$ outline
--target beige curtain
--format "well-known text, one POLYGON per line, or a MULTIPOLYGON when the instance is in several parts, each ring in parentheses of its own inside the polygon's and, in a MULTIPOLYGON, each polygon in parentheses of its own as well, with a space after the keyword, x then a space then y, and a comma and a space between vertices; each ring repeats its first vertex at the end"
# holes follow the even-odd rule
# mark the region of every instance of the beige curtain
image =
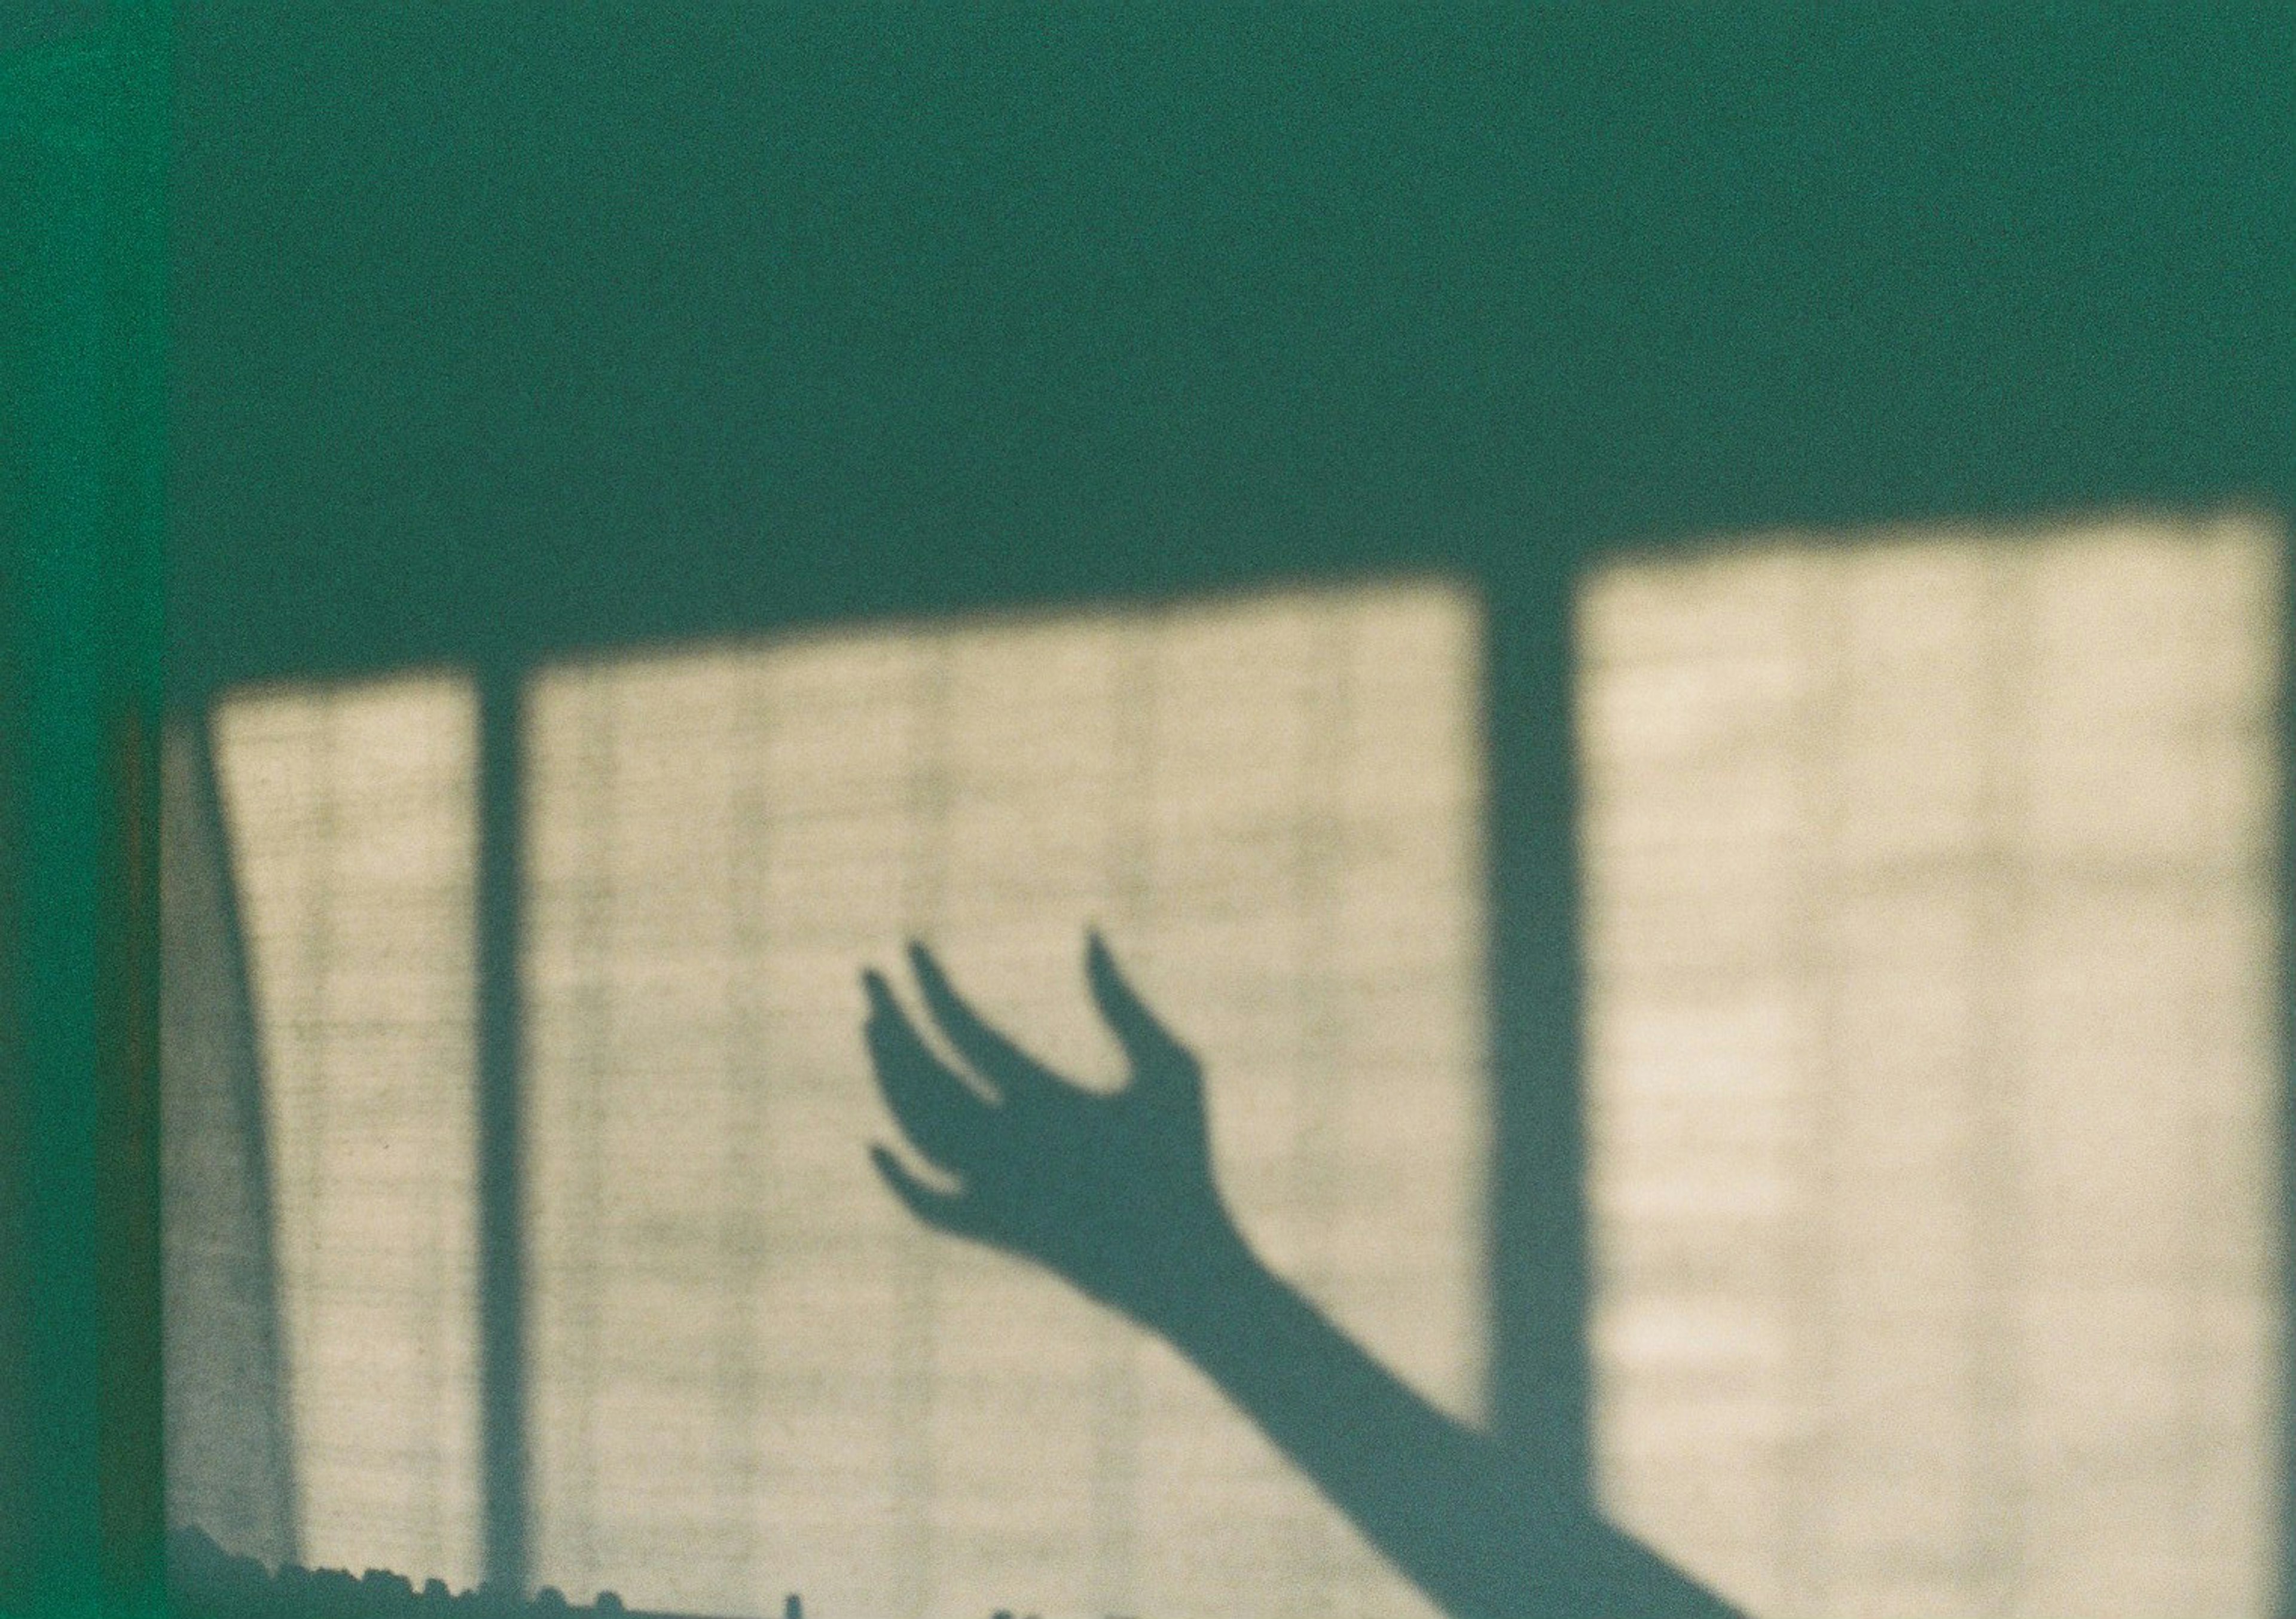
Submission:
POLYGON ((224 843, 203 727, 179 723, 164 737, 161 801, 161 1050, 168 1509, 172 1526, 195 1525, 231 1550, 275 1563, 298 1555, 293 1450, 282 1344, 266 1122, 230 861, 224 843))

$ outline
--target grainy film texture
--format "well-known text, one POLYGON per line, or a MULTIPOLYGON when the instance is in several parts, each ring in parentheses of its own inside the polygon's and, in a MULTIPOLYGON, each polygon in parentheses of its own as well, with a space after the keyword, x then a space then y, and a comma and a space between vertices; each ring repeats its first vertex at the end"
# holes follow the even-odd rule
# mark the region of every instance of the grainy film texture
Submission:
MULTIPOLYGON (((1099 925, 1154 1003, 1205 1059, 1222 1183, 1264 1255, 1431 1396, 1472 1418, 1483 1379, 1486 1113, 1479 603, 1447 585, 1308 592, 1116 612, 849 630, 568 663, 537 671, 524 697, 521 976, 533 1576, 575 1594, 611 1587, 635 1606, 756 1615, 798 1590, 822 1613, 1412 1614, 1427 1610, 1257 1434, 1177 1357, 1044 1275, 918 1227, 873 1175, 865 1148, 894 1133, 867 1071, 857 972, 926 937, 982 1008, 1050 1062, 1097 1083, 1119 1073, 1080 973, 1085 927, 1099 925)), ((268 1071, 308 1561, 475 1576, 472 1005, 473 703, 444 679, 235 698, 217 722, 219 770, 242 875, 268 1071)))
POLYGON ((2258 1615, 2269 1611, 2277 1502, 2279 1300, 2276 866, 2279 536, 2260 522, 2126 519, 2034 534, 1914 533, 1831 542, 1800 538, 1614 565, 1585 585, 1579 618, 1599 1443, 1605 1496, 1616 1515, 1759 1615, 2258 1615))

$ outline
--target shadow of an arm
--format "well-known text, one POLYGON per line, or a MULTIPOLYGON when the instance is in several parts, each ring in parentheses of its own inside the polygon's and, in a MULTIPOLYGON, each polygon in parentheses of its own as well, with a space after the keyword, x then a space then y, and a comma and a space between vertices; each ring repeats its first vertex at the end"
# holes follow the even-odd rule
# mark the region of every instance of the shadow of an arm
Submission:
POLYGON ((954 1190, 931 1184, 882 1146, 872 1153, 889 1186, 927 1224, 1031 1258, 1166 1338, 1210 1378, 1395 1565, 1454 1619, 1732 1619, 1734 1610, 1631 1537, 1609 1525, 1587 1500, 1524 1476, 1497 1445, 1429 1404, 1261 1263, 1229 1217, 1213 1180, 1198 1064, 1137 1000, 1095 936, 1086 958, 1090 990, 1132 1065, 1129 1083, 1112 1096, 1088 1092, 1046 1068, 977 1017, 921 946, 911 961, 926 1008, 968 1070, 961 1073, 931 1052, 882 977, 867 974, 867 1042, 885 1097, 914 1149, 956 1183, 954 1190))

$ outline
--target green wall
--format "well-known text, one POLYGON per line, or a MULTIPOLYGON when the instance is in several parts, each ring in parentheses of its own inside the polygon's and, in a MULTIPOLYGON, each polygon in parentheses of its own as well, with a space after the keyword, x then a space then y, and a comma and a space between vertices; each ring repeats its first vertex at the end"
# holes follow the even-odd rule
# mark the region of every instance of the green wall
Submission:
MULTIPOLYGON (((502 674, 566 651, 857 617, 1172 594, 1262 579, 1435 570, 1477 581, 1488 601, 1500 1149, 1495 1410, 1534 1464, 1574 1477, 1585 1451, 1566 609, 1574 570, 1601 550, 1754 529, 2145 506, 2296 508, 2296 317, 2291 312, 2296 14, 2279 5, 1785 8, 1578 5, 696 6, 185 3, 174 36, 168 593, 171 693, 186 705, 233 683, 448 662, 502 674)), ((106 1067, 141 1014, 103 1000, 124 889, 144 733, 119 721, 147 705, 154 241, 148 110, 161 54, 127 7, 7 56, 0 188, 6 395, 9 1019, 12 1274, 0 1479, 65 1481, 0 1529, 41 1606, 135 1586, 158 1419, 144 1365, 136 1068, 106 1067), (109 1574, 74 1552, 129 1547, 109 1574)))
POLYGON ((156 1607, 160 1466, 154 759, 160 650, 163 375, 165 12, 151 4, 65 8, 0 40, 0 1613, 38 1615, 144 1612, 156 1607))
POLYGON ((2284 498, 2291 478, 2290 145, 2296 24, 2284 6, 1713 7, 1587 5, 335 6, 305 11, 215 0, 184 17, 181 91, 176 621, 186 676, 202 680, 696 634, 788 619, 1425 564, 1502 573, 1532 552, 1775 524, 2284 498))

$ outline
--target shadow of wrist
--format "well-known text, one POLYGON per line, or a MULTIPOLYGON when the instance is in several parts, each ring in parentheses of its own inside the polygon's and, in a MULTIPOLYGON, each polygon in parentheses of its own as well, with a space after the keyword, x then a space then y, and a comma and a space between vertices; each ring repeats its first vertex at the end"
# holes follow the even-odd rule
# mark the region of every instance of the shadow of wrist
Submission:
POLYGON ((1128 1256, 1128 1262, 1093 1281, 1073 1279, 1086 1290, 1187 1353, 1237 1334, 1251 1305, 1276 1283, 1223 1207, 1194 1225, 1182 1241, 1165 1240, 1128 1256))

